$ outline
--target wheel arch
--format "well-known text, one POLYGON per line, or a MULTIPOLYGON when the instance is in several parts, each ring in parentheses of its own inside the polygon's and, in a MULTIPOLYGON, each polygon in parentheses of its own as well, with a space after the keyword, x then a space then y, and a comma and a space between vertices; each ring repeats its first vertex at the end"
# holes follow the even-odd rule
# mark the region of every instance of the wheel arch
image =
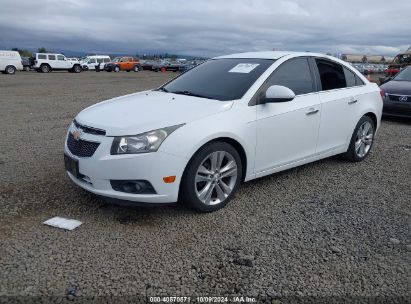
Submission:
POLYGON ((370 118, 371 118, 374 124, 376 130, 379 126, 378 125, 378 120, 376 114, 372 112, 368 112, 366 113, 362 116, 366 116, 370 118))
POLYGON ((239 154, 241 159, 242 165, 243 167, 241 180, 244 181, 246 175, 247 169, 247 155, 243 146, 235 139, 231 137, 221 136, 222 137, 217 137, 207 141, 194 151, 190 157, 184 169, 182 177, 183 176, 184 176, 188 167, 192 160, 195 154, 204 147, 212 143, 217 142, 224 142, 234 147, 239 154))
MULTIPOLYGON (((204 147, 212 143, 217 142, 224 142, 234 147, 239 154, 241 159, 242 165, 243 166, 242 171, 241 182, 244 182, 246 176, 247 168, 247 155, 244 148, 240 143, 240 142, 235 139, 231 137, 221 136, 222 137, 217 137, 210 140, 204 143, 199 147, 195 151, 190 157, 183 171, 183 173, 181 177, 181 180, 185 177, 187 170, 195 155, 204 147)), ((180 199, 181 193, 180 195, 182 183, 180 181, 178 192, 178 196, 180 199)))

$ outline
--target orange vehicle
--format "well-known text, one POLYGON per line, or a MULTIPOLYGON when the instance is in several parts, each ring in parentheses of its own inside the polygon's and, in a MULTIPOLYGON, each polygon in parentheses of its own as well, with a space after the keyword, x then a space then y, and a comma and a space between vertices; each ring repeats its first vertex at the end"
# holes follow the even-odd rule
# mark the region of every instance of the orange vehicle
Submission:
POLYGON ((105 71, 110 72, 114 72, 125 71, 129 72, 132 71, 137 72, 142 70, 142 67, 138 60, 132 57, 117 57, 112 60, 112 62, 105 64, 104 69, 105 71))

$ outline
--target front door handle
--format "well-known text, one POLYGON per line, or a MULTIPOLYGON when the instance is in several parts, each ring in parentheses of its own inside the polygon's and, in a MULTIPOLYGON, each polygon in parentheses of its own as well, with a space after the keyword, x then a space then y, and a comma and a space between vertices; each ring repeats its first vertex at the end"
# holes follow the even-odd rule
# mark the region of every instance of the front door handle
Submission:
POLYGON ((306 115, 311 115, 315 114, 319 112, 319 109, 311 108, 306 112, 306 115))
POLYGON ((348 102, 349 105, 357 103, 359 101, 357 99, 353 99, 348 102))

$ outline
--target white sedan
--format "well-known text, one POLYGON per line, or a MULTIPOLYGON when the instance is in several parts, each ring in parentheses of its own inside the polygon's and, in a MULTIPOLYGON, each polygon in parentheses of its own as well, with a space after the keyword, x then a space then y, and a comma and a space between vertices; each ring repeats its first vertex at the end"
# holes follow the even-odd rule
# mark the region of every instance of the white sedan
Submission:
POLYGON ((93 193, 115 200, 158 204, 182 201, 199 211, 208 212, 222 208, 228 203, 241 183, 334 155, 343 154, 346 159, 357 162, 363 160, 370 152, 376 132, 380 125, 383 104, 380 89, 348 64, 333 57, 311 53, 273 52, 256 52, 223 56, 212 59, 190 70, 157 89, 123 96, 96 104, 80 112, 69 128, 65 146, 65 166, 69 176, 75 184, 93 193))

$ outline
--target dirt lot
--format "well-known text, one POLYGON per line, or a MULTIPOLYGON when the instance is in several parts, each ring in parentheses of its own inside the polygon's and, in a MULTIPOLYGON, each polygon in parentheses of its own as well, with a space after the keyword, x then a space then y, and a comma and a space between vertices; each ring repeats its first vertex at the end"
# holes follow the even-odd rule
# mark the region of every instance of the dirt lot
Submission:
POLYGON ((411 249, 410 217, 411 213, 411 123, 404 120, 384 120, 371 155, 365 162, 355 164, 331 158, 244 184, 228 208, 212 214, 198 214, 178 205, 155 208, 127 208, 108 205, 72 184, 63 170, 63 147, 66 130, 70 122, 81 109, 104 99, 158 86, 176 74, 170 73, 147 73, 101 73, 87 72, 79 74, 60 73, 40 74, 33 72, 19 73, 13 76, 0 75, 0 173, 0 296, 51 296, 146 295, 234 295, 254 296, 262 300, 275 297, 299 296, 350 296, 365 300, 369 297, 410 297, 411 249), (45 226, 42 222, 54 216, 70 217, 84 221, 83 225, 71 232, 45 226))

